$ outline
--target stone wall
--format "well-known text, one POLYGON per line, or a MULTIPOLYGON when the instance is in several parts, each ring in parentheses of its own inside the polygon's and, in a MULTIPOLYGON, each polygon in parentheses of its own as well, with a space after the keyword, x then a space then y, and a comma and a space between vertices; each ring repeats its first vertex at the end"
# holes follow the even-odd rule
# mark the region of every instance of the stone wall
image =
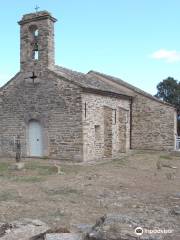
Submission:
POLYGON ((23 156, 28 156, 28 135, 27 131, 28 127, 28 122, 32 119, 38 120, 41 124, 43 128, 43 156, 47 156, 64 160, 66 159, 71 160, 82 161, 83 144, 82 139, 82 114, 81 89, 65 80, 57 78, 47 70, 40 74, 42 75, 33 84, 32 79, 24 79, 24 74, 21 73, 12 81, 1 90, 0 105, 0 155, 5 156, 15 156, 14 147, 14 140, 17 135, 20 135, 23 156))
POLYGON ((130 127, 130 121, 129 117, 130 119, 129 111, 122 108, 119 108, 119 152, 123 153, 126 152, 127 148, 129 147, 130 139, 129 133, 130 127))
POLYGON ((141 149, 164 150, 174 150, 175 146, 176 122, 176 112, 174 108, 144 96, 140 94, 137 94, 133 101, 132 114, 132 149, 141 149))
POLYGON ((141 149, 164 150, 175 150, 175 138, 177 131, 177 118, 175 109, 169 105, 160 101, 149 94, 144 92, 137 88, 120 81, 116 80, 117 81, 111 80, 110 81, 110 77, 106 77, 100 74, 95 74, 93 75, 104 81, 111 84, 116 87, 123 92, 129 94, 133 96, 132 117, 132 130, 131 149, 141 149))
POLYGON ((104 112, 103 116, 104 120, 104 157, 111 157, 112 155, 112 141, 113 137, 112 126, 112 121, 114 121, 116 120, 113 120, 112 110, 113 109, 106 106, 105 105, 103 110, 104 112))
MULTIPOLYGON (((83 93, 82 97, 82 101, 83 131, 83 141, 84 145, 83 149, 84 155, 84 160, 87 161, 96 159, 100 159, 106 156, 110 157, 110 156, 115 156, 121 152, 121 144, 122 146, 121 137, 121 124, 120 119, 121 113, 120 109, 128 113, 130 104, 128 100, 121 99, 116 97, 103 96, 95 94, 89 93, 83 93)), ((129 114, 127 114, 126 129, 126 150, 130 149, 129 148, 129 136, 130 138, 129 130, 129 126, 130 122, 129 118, 129 114)))
POLYGON ((101 76, 101 80, 111 83, 124 93, 133 96, 132 113, 130 107, 130 102, 127 98, 108 96, 92 93, 85 93, 81 88, 69 81, 58 77, 47 69, 54 69, 54 23, 56 19, 52 17, 50 13, 43 11, 38 13, 26 14, 19 23, 21 27, 20 40, 21 38, 21 72, 11 81, 0 90, 0 155, 7 156, 15 156, 15 140, 18 135, 20 136, 23 157, 29 156, 28 125, 30 120, 37 120, 43 128, 43 157, 47 156, 55 158, 82 161, 114 156, 129 149, 131 140, 131 148, 136 149, 171 150, 175 149, 176 120, 176 114, 174 108, 155 100, 147 94, 134 88, 122 83, 113 82, 105 77, 101 76), (37 43, 39 56, 36 60, 33 54, 36 48, 37 43), (33 82, 31 77, 33 73, 36 77, 33 82), (38 34, 36 37, 34 29, 38 29, 38 34), (132 128, 129 127, 132 122, 132 128))
POLYGON ((44 67, 51 67, 54 65, 55 61, 55 56, 54 58, 55 53, 54 46, 54 22, 56 22, 56 19, 52 17, 50 13, 46 11, 40 11, 42 12, 28 14, 24 15, 21 21, 19 22, 20 26, 20 63, 21 71, 30 71, 36 69, 40 70, 40 69, 44 70, 44 67), (33 58, 33 51, 35 42, 37 42, 38 50, 38 60, 34 59, 33 58), (38 29, 38 36, 34 37, 34 30, 38 29))

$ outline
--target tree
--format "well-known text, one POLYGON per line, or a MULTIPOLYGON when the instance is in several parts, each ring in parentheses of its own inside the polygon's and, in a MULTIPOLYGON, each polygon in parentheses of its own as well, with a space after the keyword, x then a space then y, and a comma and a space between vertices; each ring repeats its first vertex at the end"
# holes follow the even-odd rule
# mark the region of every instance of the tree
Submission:
POLYGON ((180 82, 171 77, 167 77, 169 78, 165 79, 157 85, 157 94, 154 96, 156 97, 171 104, 177 109, 178 117, 178 135, 180 135, 180 82))

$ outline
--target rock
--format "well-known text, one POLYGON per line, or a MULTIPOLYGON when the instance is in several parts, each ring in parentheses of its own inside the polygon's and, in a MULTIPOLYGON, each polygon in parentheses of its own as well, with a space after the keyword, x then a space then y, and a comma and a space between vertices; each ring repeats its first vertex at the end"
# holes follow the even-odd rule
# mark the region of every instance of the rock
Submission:
POLYGON ((6 223, 0 223, 0 237, 4 236, 9 229, 11 229, 12 226, 10 224, 6 223))
POLYGON ((57 227, 49 229, 46 231, 46 232, 38 234, 38 235, 32 237, 30 240, 44 240, 45 236, 47 235, 45 234, 52 234, 59 233, 57 234, 62 233, 70 233, 68 229, 64 227, 57 227))
POLYGON ((1 240, 28 240, 32 238, 34 236, 38 234, 46 232, 49 228, 46 224, 38 220, 33 220, 27 219, 23 221, 15 221, 7 225, 6 226, 6 230, 2 233, 1 238, 1 240))
POLYGON ((107 215, 100 218, 96 223, 92 229, 92 231, 86 235, 85 239, 88 240, 139 240, 137 239, 146 240, 158 240, 163 239, 162 236, 158 235, 159 236, 153 236, 144 232, 142 235, 138 235, 134 232, 137 227, 142 227, 142 230, 144 226, 140 225, 140 223, 137 219, 133 219, 130 217, 125 215, 117 214, 119 215, 114 215, 110 214, 112 215, 107 215))
POLYGON ((175 194, 174 197, 179 198, 180 198, 180 192, 179 192, 175 194))
POLYGON ((23 162, 19 162, 17 163, 16 163, 11 166, 10 165, 10 170, 21 170, 25 168, 25 163, 23 162))
POLYGON ((43 226, 45 224, 43 222, 37 219, 33 220, 31 220, 32 224, 35 226, 43 226))
POLYGON ((74 233, 49 233, 51 234, 46 234, 45 239, 46 240, 83 240, 83 238, 82 234, 74 233))
POLYGON ((174 207, 171 211, 171 213, 172 215, 176 215, 180 216, 180 207, 174 207))
POLYGON ((73 224, 72 228, 73 226, 73 230, 74 228, 76 232, 87 234, 88 233, 92 230, 93 225, 91 224, 86 224, 80 223, 82 224, 73 224))

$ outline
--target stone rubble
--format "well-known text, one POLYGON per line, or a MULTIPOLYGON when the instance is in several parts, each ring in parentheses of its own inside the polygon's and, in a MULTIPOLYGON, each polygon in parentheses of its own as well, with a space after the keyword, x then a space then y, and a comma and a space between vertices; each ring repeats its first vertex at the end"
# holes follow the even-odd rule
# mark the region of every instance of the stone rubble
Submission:
POLYGON ((83 238, 82 234, 74 233, 54 233, 56 234, 50 233, 52 234, 46 234, 45 239, 46 240, 83 240, 83 238))
POLYGON ((49 226, 45 223, 39 220, 25 219, 21 220, 23 221, 15 221, 9 224, 5 223, 0 224, 0 234, 1 240, 29 240, 34 236, 41 233, 46 232, 49 228, 49 226))
POLYGON ((47 224, 40 221, 41 220, 24 219, 21 221, 16 221, 9 223, 0 223, 0 239, 3 240, 172 240, 180 240, 180 233, 177 218, 179 218, 179 208, 176 207, 176 213, 171 211, 167 217, 162 214, 161 218, 145 217, 145 215, 141 214, 143 216, 137 215, 131 216, 133 215, 113 214, 108 214, 101 217, 97 220, 95 225, 85 224, 74 224, 73 229, 75 229, 71 233, 65 228, 50 229, 50 228, 47 224), (140 227, 140 234, 142 228, 143 234, 138 235, 135 229, 140 227), (165 230, 171 232, 161 232, 165 230), (149 231, 156 231, 154 232, 147 232, 149 231))

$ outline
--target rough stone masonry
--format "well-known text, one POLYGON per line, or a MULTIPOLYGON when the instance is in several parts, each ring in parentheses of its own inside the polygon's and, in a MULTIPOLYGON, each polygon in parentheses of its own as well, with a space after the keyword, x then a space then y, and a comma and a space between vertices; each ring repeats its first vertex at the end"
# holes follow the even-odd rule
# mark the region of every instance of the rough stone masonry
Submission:
POLYGON ((66 160, 79 161, 85 161, 96 160, 106 157, 114 157, 131 149, 173 150, 175 148, 176 126, 176 111, 172 106, 159 100, 147 93, 117 78, 93 71, 84 74, 61 67, 55 65, 54 34, 54 24, 56 20, 48 11, 41 11, 35 13, 25 14, 19 22, 20 28, 20 71, 8 82, 4 86, 0 88, 0 156, 15 156, 15 142, 18 136, 20 137, 21 147, 23 157, 47 157, 66 160))

